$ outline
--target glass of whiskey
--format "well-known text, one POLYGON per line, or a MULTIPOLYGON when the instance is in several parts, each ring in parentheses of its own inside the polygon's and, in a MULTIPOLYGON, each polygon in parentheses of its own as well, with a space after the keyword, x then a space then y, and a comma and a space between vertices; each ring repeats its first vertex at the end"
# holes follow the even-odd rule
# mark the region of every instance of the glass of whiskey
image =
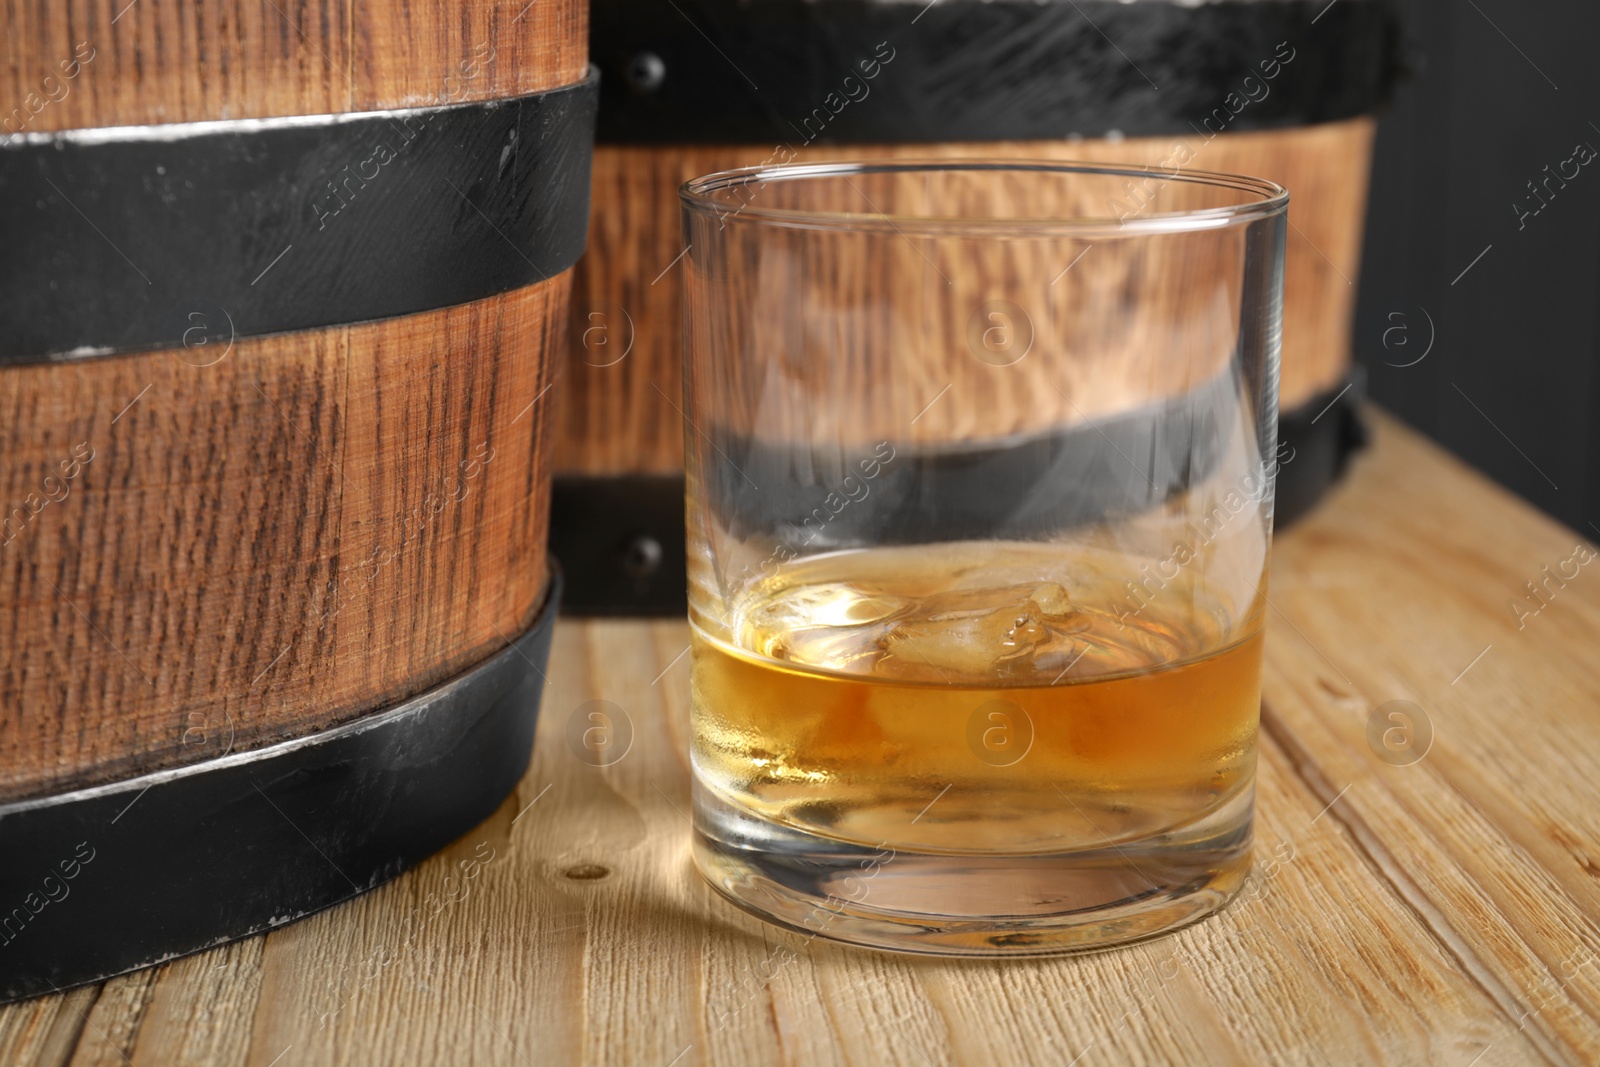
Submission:
POLYGON ((685 406, 695 863, 713 886, 745 910, 803 932, 876 948, 951 955, 1040 955, 1087 950, 1157 935, 1219 910, 1241 888, 1250 866, 1266 572, 1279 450, 1275 434, 1287 193, 1268 181, 1188 170, 1034 162, 886 161, 754 168, 711 175, 685 184, 685 406))

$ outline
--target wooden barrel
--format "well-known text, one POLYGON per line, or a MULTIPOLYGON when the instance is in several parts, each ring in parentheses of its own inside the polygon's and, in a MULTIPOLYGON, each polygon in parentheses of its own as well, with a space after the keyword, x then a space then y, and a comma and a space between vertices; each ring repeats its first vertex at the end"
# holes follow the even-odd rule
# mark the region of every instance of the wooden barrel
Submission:
POLYGON ((0 227, 8 247, 0 273, 0 843, 0 999, 88 980, 271 926, 374 886, 492 812, 526 767, 555 590, 546 555, 553 387, 575 260, 583 249, 597 80, 587 67, 587 8, 580 0, 308 3, 26 0, 10 9, 0 71, 0 227), (53 903, 66 861, 78 866, 69 903, 53 903), (180 885, 183 908, 160 897, 180 885))
MULTIPOLYGON (((605 75, 595 161, 590 249, 577 271, 557 447, 553 547, 569 571, 568 609, 601 612, 680 611, 682 414, 679 409, 682 237, 676 188, 690 177, 735 167, 828 160, 1019 158, 1130 163, 1160 173, 1196 169, 1254 175, 1288 187, 1292 197, 1286 260, 1281 393, 1286 456, 1279 479, 1279 519, 1293 518, 1332 480, 1359 435, 1350 338, 1374 120, 1398 72, 1398 34, 1392 9, 1377 0, 1181 3, 1159 0, 1034 3, 1030 0, 945 0, 927 7, 862 0, 717 0, 697 6, 692 24, 671 11, 653 16, 619 0, 600 0, 593 7, 592 52, 605 75)), ((1048 387, 1015 392, 1039 425, 1072 421, 1068 398, 1048 387)), ((958 354, 940 381, 976 380, 987 369, 958 354)))

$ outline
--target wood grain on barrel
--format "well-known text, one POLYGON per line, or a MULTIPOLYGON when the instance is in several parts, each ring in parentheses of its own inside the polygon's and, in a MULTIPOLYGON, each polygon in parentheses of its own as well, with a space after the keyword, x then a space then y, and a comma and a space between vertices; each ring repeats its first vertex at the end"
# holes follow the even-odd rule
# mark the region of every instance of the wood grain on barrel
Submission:
MULTIPOLYGON (((0 772, 0 800, 29 797, 207 759, 314 732, 422 691, 496 651, 530 622, 545 597, 549 399, 571 283, 566 275, 512 293, 410 317, 206 345, 0 370, 0 772)), ((516 96, 581 81, 587 68, 587 5, 578 0, 412 2, 408 0, 10 0, 0 50, 0 125, 7 133, 359 111, 516 96)))
MULTIPOLYGON (((676 189, 682 181, 706 173, 780 158, 770 146, 597 146, 589 253, 577 268, 572 337, 567 355, 557 466, 570 473, 669 472, 682 468, 683 418, 661 395, 675 396, 681 377, 681 286, 684 245, 676 189)), ((1194 154, 1185 167, 1249 174, 1283 183, 1292 193, 1285 273, 1284 352, 1281 393, 1285 409, 1303 404, 1340 382, 1349 367, 1351 317, 1372 130, 1370 119, 1270 132, 1182 138, 1194 154)), ((1157 165, 1174 158, 1175 138, 1104 141, 805 147, 796 155, 798 161, 901 158, 1044 158, 1157 165)), ((995 398, 1019 426, 1078 421, 1070 400, 1027 376, 1043 366, 1020 366, 1009 371, 995 398)), ((929 359, 930 395, 963 374, 972 388, 988 388, 984 367, 960 344, 948 347, 951 373, 940 375, 940 359, 929 359)), ((1064 290, 1045 296, 1052 270, 1013 268, 1012 274, 1042 275, 1038 300, 1048 307, 1064 290)), ((927 432, 943 432, 932 413, 927 432)))
POLYGON ((693 354, 685 407, 709 434, 716 424, 730 431, 850 453, 887 439, 941 445, 1080 425, 1183 396, 1221 377, 1239 351, 1246 229, 1243 223, 1150 237, 1126 231, 1113 219, 1089 237, 1024 222, 1000 236, 947 231, 929 219, 1109 218, 1114 207, 1137 215, 1258 204, 1263 197, 1191 181, 1152 181, 1142 211, 1125 175, 914 170, 765 183, 725 194, 713 212, 697 212, 682 279, 691 307, 683 351, 693 354), (856 217, 853 228, 769 225, 758 216, 763 211, 828 211, 856 217))
POLYGON ((5 6, 6 33, 0 37, 0 131, 14 133, 111 126, 333 113, 411 107, 522 95, 580 81, 586 72, 588 5, 580 0, 483 0, 469 3, 392 0, 10 0, 5 6))
POLYGON ((219 756, 315 731, 423 690, 496 651, 530 624, 545 596, 550 398, 570 279, 568 274, 509 294, 444 310, 378 322, 209 345, 65 363, 24 365, 0 371, 0 499, 6 506, 0 548, 0 800, 37 795, 219 756))
POLYGON ((1387 418, 1378 420, 1375 446, 1315 512, 1278 542, 1269 615, 1256 874, 1223 914, 1165 939, 1088 957, 1004 962, 912 959, 843 948, 765 926, 715 896, 688 866, 687 636, 682 622, 563 622, 558 631, 534 763, 514 799, 446 852, 370 895, 277 931, 97 986, 0 1008, 0 1061, 22 1064, 359 1064, 400 1062, 597 1063, 666 1067, 702 1064, 1298 1064, 1582 1065, 1600 1060, 1600 788, 1600 687, 1588 654, 1600 633, 1600 577, 1585 563, 1520 630, 1509 602, 1589 540, 1544 518, 1387 418), (566 731, 584 703, 598 698, 623 707, 634 734, 629 755, 603 769, 576 759, 566 731), (1394 698, 1415 701, 1431 722, 1432 742, 1406 753, 1367 740, 1373 711, 1394 698), (494 853, 469 882, 462 860, 494 853))

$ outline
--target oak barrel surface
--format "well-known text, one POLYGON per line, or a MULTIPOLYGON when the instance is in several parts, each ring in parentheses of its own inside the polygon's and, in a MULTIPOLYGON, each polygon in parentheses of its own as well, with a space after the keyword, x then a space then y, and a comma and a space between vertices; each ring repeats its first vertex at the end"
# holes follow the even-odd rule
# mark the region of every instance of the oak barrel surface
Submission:
MULTIPOLYGON (((568 275, 396 317, 263 335, 196 293, 192 336, 131 351, 74 351, 0 367, 0 494, 6 522, 0 565, 0 801, 58 792, 294 739, 402 700, 485 658, 527 628, 546 597, 548 395, 565 321, 568 275)), ((429 4, 142 0, 128 5, 29 2, 13 5, 0 55, 0 118, 12 148, 58 131, 454 106, 522 97, 583 82, 586 69, 586 7, 574 0, 429 4)), ((252 233, 216 236, 238 247, 252 294, 317 278, 382 274, 385 265, 308 247, 252 246, 252 233)), ((41 221, 65 249, 99 243, 119 220, 94 217, 92 202, 58 173, 41 221)), ((501 241, 466 189, 451 209, 485 246, 501 241)), ((117 247, 135 284, 159 257, 142 247, 117 247)), ((339 179, 353 215, 367 189, 347 175, 339 179)), ((390 217, 345 227, 403 228, 408 220, 390 217)), ((78 141, 132 136, 114 129, 78 141)))
MULTIPOLYGON (((627 471, 667 474, 682 469, 684 431, 681 414, 660 396, 672 391, 681 376, 681 286, 675 260, 684 250, 678 207, 678 185, 701 174, 761 164, 773 150, 756 146, 642 146, 603 144, 596 148, 590 251, 574 272, 573 338, 566 364, 556 461, 560 471, 594 476, 627 471)), ((1193 168, 1254 175, 1291 188, 1294 224, 1286 248, 1282 403, 1290 407, 1340 383, 1348 370, 1354 290, 1350 283, 1359 252, 1373 121, 1361 119, 1279 131, 1232 134, 1194 147, 1193 168)), ((825 146, 796 152, 795 161, 914 159, 1033 159, 1158 165, 1174 152, 1171 138, 1130 138, 1115 142, 1100 140, 825 146)), ((1042 363, 995 367, 973 359, 959 335, 929 371, 933 392, 953 379, 959 388, 1002 389, 1017 407, 1017 428, 1072 424, 1084 414, 1043 379, 1019 381, 1042 363)), ((1067 311, 1065 289, 1051 284, 1069 263, 1018 265, 1032 280, 1028 301, 1040 322, 1050 310, 1067 311)), ((943 428, 918 424, 933 439, 943 428)))

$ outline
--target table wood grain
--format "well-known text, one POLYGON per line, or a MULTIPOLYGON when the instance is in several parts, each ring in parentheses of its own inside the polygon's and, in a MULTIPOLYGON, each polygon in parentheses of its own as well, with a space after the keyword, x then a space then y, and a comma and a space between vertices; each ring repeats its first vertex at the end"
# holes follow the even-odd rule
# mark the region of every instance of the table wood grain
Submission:
POLYGON ((542 1064, 1083 1064, 1585 1064, 1600 1061, 1600 646, 1600 561, 1566 563, 1594 539, 1549 520, 1389 419, 1376 417, 1375 445, 1313 516, 1279 539, 1271 584, 1255 875, 1223 914, 1167 938, 1094 956, 1001 962, 906 958, 853 949, 770 928, 721 901, 694 873, 688 860, 687 633, 682 621, 564 621, 557 631, 533 766, 496 815, 437 857, 367 896, 273 932, 101 984, 0 1008, 0 1064, 542 1064), (627 755, 602 769, 577 758, 566 737, 571 719, 597 698, 621 706, 634 735, 627 755), (1388 715, 1410 701, 1410 727, 1388 715))

